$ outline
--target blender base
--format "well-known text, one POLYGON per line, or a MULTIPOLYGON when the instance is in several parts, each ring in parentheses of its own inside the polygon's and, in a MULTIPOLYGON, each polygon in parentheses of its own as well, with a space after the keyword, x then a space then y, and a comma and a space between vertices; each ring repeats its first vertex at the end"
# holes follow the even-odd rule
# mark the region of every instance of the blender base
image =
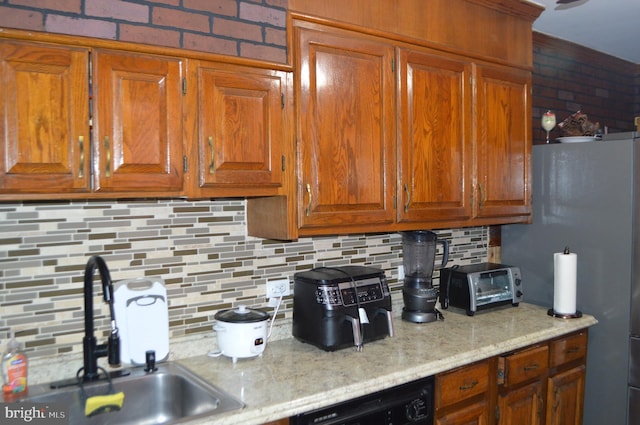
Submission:
POLYGON ((406 308, 403 308, 402 315, 403 320, 415 323, 426 323, 430 322, 437 321, 441 314, 436 310, 431 312, 415 311, 406 310, 406 308))

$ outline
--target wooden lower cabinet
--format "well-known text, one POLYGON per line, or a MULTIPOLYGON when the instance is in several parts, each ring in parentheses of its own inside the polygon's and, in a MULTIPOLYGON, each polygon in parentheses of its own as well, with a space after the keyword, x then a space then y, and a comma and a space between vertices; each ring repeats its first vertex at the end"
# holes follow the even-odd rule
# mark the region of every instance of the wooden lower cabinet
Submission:
POLYGON ((546 420, 546 425, 580 425, 582 421, 584 401, 585 379, 586 369, 584 364, 565 371, 548 378, 546 420))
POLYGON ((482 424, 515 425, 582 425, 586 370, 587 340, 587 329, 475 363, 436 376, 435 405, 435 425, 471 425, 482 424))
MULTIPOLYGON (((577 332, 515 351, 483 360, 436 375, 434 404, 436 425, 582 425, 586 369, 587 341, 587 329, 577 332)), ((263 425, 288 425, 290 419, 286 418, 263 425)))
POLYGON ((498 401, 498 410, 496 411, 497 423, 501 425, 517 425, 521 424, 536 425, 542 424, 543 414, 543 383, 540 381, 535 381, 529 384, 499 396, 498 401))
POLYGON ((487 402, 483 400, 483 401, 473 403, 450 412, 436 417, 435 424, 438 425, 489 425, 489 411, 487 402))
POLYGON ((489 424, 491 387, 495 387, 495 359, 487 359, 476 363, 441 374, 436 376, 435 400, 435 424, 440 425, 482 425, 489 424))

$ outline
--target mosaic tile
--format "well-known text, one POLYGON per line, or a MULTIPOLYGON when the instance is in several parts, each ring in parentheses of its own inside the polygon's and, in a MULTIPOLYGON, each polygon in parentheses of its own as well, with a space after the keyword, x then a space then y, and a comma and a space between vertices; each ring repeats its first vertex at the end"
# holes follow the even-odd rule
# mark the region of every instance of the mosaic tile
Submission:
MULTIPOLYGON (((90 255, 100 255, 107 261, 113 282, 143 276, 162 277, 168 292, 170 338, 199 334, 209 336, 216 312, 242 304, 258 308, 267 308, 264 292, 267 280, 287 276, 291 281, 296 272, 320 266, 340 266, 350 264, 374 265, 385 270, 392 293, 400 295, 402 283, 397 279, 397 267, 402 264, 402 243, 400 234, 375 234, 304 238, 289 243, 246 236, 246 202, 242 200, 191 201, 175 200, 32 202, 0 204, 0 345, 4 340, 10 328, 15 331, 29 355, 37 358, 66 353, 81 353, 83 330, 83 276, 85 264, 90 255)), ((450 240, 450 265, 486 261, 489 229, 482 227, 436 231, 439 237, 450 240)), ((109 327, 108 310, 101 300, 97 275, 94 293, 96 333, 102 337, 109 327)), ((292 314, 292 297, 286 297, 277 316, 290 319, 292 314)))

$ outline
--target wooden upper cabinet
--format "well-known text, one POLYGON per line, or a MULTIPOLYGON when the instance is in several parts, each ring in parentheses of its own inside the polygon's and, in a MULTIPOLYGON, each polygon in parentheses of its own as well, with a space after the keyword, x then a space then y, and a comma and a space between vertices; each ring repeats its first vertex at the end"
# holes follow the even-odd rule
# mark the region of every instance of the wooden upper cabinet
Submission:
POLYGON ((183 60, 178 58, 96 49, 93 53, 93 93, 94 105, 93 128, 95 153, 94 164, 95 191, 104 192, 136 192, 141 193, 156 192, 166 196, 180 193, 183 185, 184 154, 182 116, 182 98, 183 60))
POLYGON ((476 81, 477 100, 476 131, 477 145, 476 216, 481 218, 488 217, 506 218, 510 216, 526 216, 531 214, 530 166, 532 145, 531 138, 531 77, 529 72, 510 68, 478 66, 476 81))
POLYGON ((286 73, 272 70, 238 66, 228 66, 219 63, 199 62, 189 68, 196 68, 191 81, 197 81, 197 142, 193 142, 198 146, 197 161, 197 183, 194 189, 197 195, 212 195, 225 194, 225 188, 239 193, 238 188, 245 188, 247 195, 275 194, 277 189, 282 185, 282 173, 285 166, 295 167, 286 163, 283 152, 285 128, 285 91, 287 82, 286 73))
POLYGON ((473 148, 471 131, 472 115, 471 66, 470 62, 411 50, 399 49, 399 114, 400 138, 398 142, 399 162, 397 194, 399 200, 397 210, 398 222, 465 220, 471 218, 471 187, 473 174, 472 163, 473 148))
POLYGON ((0 45, 0 156, 0 194, 59 193, 89 192, 90 188, 90 148, 88 86, 89 50, 82 48, 33 44, 19 41, 3 41, 0 45))
POLYGON ((396 161, 395 150, 395 121, 396 117, 394 77, 393 73, 394 47, 376 39, 306 23, 294 22, 294 60, 297 73, 295 80, 299 159, 298 201, 299 205, 298 224, 300 228, 328 227, 335 230, 342 226, 392 224, 394 220, 393 202, 394 198, 396 161))

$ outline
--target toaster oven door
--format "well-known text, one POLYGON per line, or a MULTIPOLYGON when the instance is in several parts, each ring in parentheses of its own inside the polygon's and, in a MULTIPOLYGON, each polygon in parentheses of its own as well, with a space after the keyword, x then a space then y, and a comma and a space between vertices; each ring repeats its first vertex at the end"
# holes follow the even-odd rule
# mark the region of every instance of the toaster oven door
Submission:
POLYGON ((480 273, 474 283, 475 296, 476 306, 479 307, 496 303, 511 302, 513 298, 512 292, 511 277, 508 270, 498 270, 480 273))

